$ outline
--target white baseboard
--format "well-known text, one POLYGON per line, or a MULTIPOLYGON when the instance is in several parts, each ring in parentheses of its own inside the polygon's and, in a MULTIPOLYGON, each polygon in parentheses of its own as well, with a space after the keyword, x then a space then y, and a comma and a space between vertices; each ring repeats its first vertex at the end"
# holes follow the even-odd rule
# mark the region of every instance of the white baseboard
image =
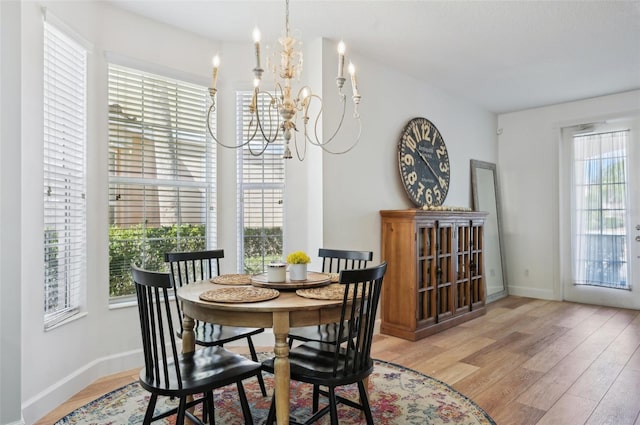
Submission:
POLYGON ((32 424, 51 411, 75 394, 99 378, 126 370, 138 367, 142 368, 143 362, 142 350, 140 349, 99 358, 85 365, 63 379, 46 388, 39 393, 22 403, 23 422, 19 424, 32 424))
POLYGON ((559 300, 555 297, 552 289, 537 289, 529 287, 525 287, 514 285, 508 285, 508 294, 511 295, 532 298, 548 300, 559 300))

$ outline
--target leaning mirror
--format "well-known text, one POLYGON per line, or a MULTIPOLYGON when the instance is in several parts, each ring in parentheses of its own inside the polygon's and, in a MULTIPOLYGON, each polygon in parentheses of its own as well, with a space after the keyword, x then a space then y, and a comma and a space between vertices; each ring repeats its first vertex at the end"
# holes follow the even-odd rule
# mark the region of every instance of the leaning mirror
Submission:
POLYGON ((484 228, 484 251, 486 294, 486 301, 491 302, 504 297, 508 295, 504 251, 504 246, 502 242, 502 233, 500 199, 496 165, 492 163, 476 160, 471 160, 472 201, 474 210, 487 212, 484 228))

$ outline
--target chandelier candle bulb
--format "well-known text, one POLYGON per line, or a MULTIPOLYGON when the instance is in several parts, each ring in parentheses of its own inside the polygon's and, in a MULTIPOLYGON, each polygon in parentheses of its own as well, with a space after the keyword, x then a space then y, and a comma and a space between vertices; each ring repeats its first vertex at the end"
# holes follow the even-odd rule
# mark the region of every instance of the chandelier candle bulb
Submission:
POLYGON ((261 34, 258 28, 256 26, 253 31, 253 40, 255 45, 256 63, 256 69, 260 69, 260 44, 261 34))
POLYGON ((349 72, 351 76, 351 82, 353 91, 353 95, 354 97, 359 95, 357 87, 357 80, 355 70, 355 66, 350 61, 349 68, 349 72))
POLYGON ((346 48, 344 43, 345 42, 341 41, 338 45, 339 60, 338 71, 338 77, 341 78, 344 76, 344 56, 346 48))
POLYGON ((220 59, 218 55, 215 55, 212 60, 213 67, 212 80, 212 88, 215 89, 216 87, 217 82, 218 70, 220 63, 220 59))

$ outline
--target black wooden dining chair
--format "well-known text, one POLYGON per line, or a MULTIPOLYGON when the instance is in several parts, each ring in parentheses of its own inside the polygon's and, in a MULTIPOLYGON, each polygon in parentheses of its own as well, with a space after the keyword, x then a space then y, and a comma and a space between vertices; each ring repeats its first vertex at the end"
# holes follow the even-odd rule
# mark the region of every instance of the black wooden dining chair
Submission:
MULTIPOLYGON (((366 267, 373 257, 373 252, 368 251, 341 250, 320 248, 318 255, 322 260, 322 273, 338 274, 341 270, 354 269, 361 269, 366 267)), ((335 342, 337 333, 338 323, 330 323, 328 324, 291 328, 289 334, 289 346, 291 347, 295 340, 305 342, 312 341, 335 342)))
MULTIPOLYGON (((164 258, 168 264, 174 281, 174 292, 178 288, 200 280, 210 279, 220 274, 220 259, 224 257, 224 249, 202 251, 165 253, 164 258)), ((196 321, 194 328, 196 345, 207 346, 222 346, 233 341, 246 339, 252 360, 258 361, 257 355, 253 341, 252 336, 264 332, 264 328, 254 328, 227 326, 223 326, 219 324, 196 321)), ((258 380, 263 397, 267 395, 263 377, 259 373, 258 380)), ((180 303, 176 294, 174 293, 179 316, 182 320, 182 312, 180 303)), ((182 336, 182 321, 178 335, 182 336)))
MULTIPOLYGON (((340 283, 344 285, 345 289, 337 336, 337 340, 346 340, 354 342, 342 344, 313 341, 304 343, 291 349, 289 353, 290 371, 290 379, 314 385, 313 398, 313 414, 304 424, 311 424, 329 412, 332 425, 338 425, 337 404, 341 403, 363 411, 368 425, 373 425, 373 420, 369 404, 365 380, 373 370, 373 360, 370 356, 377 310, 384 276, 387 265, 383 263, 375 267, 356 270, 343 270, 340 275, 340 283), (357 382, 360 398, 359 403, 336 395, 335 388, 357 382), (319 410, 319 394, 328 396, 328 405, 319 410), (319 387, 327 387, 327 391, 321 391, 319 387)), ((266 424, 273 424, 275 417, 275 392, 274 394, 266 424)), ((263 369, 273 373, 275 357, 263 362, 263 369)))
POLYGON ((231 352, 220 346, 207 347, 184 354, 178 352, 172 317, 171 304, 169 293, 173 287, 172 276, 168 273, 147 271, 132 265, 131 270, 136 289, 145 365, 139 376, 140 385, 151 394, 143 422, 144 425, 169 416, 177 415, 176 424, 183 425, 187 416, 193 423, 203 424, 208 420, 210 424, 215 424, 215 416, 213 390, 236 382, 244 418, 245 424, 253 424, 242 380, 261 374, 261 365, 240 355, 231 352), (165 396, 179 399, 178 406, 167 411, 155 414, 155 409, 158 396, 165 396), (186 409, 203 403, 203 417, 202 421, 186 409), (193 400, 187 401, 188 396, 193 396, 193 400))

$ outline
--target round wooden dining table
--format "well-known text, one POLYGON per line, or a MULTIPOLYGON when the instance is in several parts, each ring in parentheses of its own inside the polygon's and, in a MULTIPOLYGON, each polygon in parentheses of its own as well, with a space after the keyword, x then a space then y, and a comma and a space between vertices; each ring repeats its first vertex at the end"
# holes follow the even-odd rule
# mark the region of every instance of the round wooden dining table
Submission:
POLYGON ((274 377, 276 393, 276 420, 279 425, 289 424, 290 396, 290 368, 288 356, 289 352, 287 337, 291 327, 315 325, 340 321, 342 300, 323 300, 300 297, 294 290, 279 289, 278 297, 269 300, 256 302, 218 302, 202 301, 201 296, 204 292, 227 287, 207 281, 200 281, 178 288, 177 295, 182 304, 183 322, 182 349, 184 353, 195 351, 194 320, 231 326, 265 328, 273 328, 275 363, 274 377))

